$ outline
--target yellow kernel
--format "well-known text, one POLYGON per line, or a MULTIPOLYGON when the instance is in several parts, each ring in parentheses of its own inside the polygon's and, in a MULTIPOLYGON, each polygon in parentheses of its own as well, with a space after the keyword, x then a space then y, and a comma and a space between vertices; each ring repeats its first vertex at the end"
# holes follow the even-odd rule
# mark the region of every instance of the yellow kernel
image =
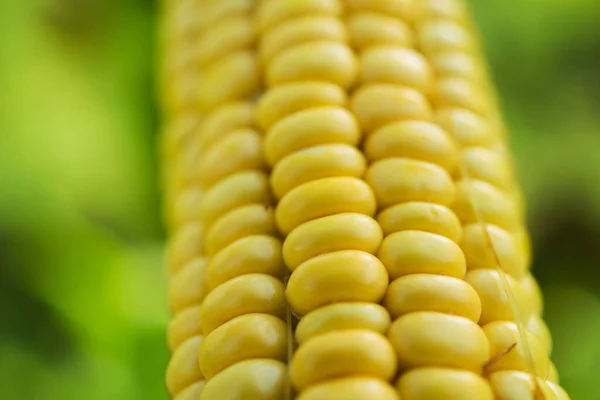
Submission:
POLYGON ((306 148, 290 154, 276 164, 271 173, 271 186, 276 197, 280 198, 299 185, 311 181, 331 177, 351 177, 362 178, 366 169, 366 161, 362 153, 355 147, 345 144, 327 144, 306 148))
POLYGON ((284 83, 308 80, 321 80, 330 82, 345 88, 350 87, 356 79, 358 67, 356 58, 347 45, 332 41, 319 41, 300 44, 283 51, 267 66, 266 75, 266 82, 269 87, 284 83))
POLYGON ((191 15, 198 23, 202 30, 202 33, 209 31, 213 28, 215 24, 220 23, 221 20, 239 15, 249 15, 253 6, 253 0, 231 0, 227 1, 213 2, 210 7, 204 7, 202 12, 192 12, 191 15))
POLYGON ((472 34, 460 23, 440 18, 441 19, 433 19, 426 21, 419 26, 418 33, 418 40, 420 48, 426 53, 435 53, 443 51, 454 50, 473 52, 475 47, 472 34))
POLYGON ((558 400, 570 400, 569 396, 563 388, 556 384, 551 382, 547 382, 548 387, 549 387, 556 398, 558 400))
POLYGON ((438 124, 456 140, 458 144, 464 147, 477 146, 487 147, 498 138, 499 134, 493 127, 491 123, 480 116, 466 109, 443 107, 437 109, 436 116, 436 120, 438 124))
POLYGON ((431 65, 438 76, 451 77, 458 77, 468 79, 477 82, 484 82, 488 77, 484 69, 484 66, 478 62, 479 59, 471 54, 459 51, 446 51, 433 54, 430 57, 431 65))
POLYGON ((434 164, 406 158, 390 158, 377 161, 370 166, 366 174, 365 179, 372 189, 377 199, 378 207, 383 208, 404 202, 417 201, 424 201, 444 205, 448 205, 453 202, 455 194, 455 188, 453 180, 447 171, 434 164))
POLYGON ((538 315, 542 315, 543 309, 543 299, 541 291, 539 286, 536 280, 532 274, 528 272, 520 281, 520 285, 526 299, 525 301, 529 304, 531 308, 532 314, 538 315))
POLYGON ((533 377, 529 373, 518 371, 499 371, 489 375, 489 382, 494 391, 497 400, 519 400, 523 399, 532 400, 550 400, 548 399, 560 400, 552 395, 552 391, 546 382, 539 378, 534 381, 533 377))
POLYGON ((515 201, 511 197, 508 193, 485 182, 473 179, 464 179, 456 184, 457 194, 452 208, 463 224, 464 225, 483 221, 484 222, 498 226, 509 231, 515 231, 522 223, 522 216, 515 201))
POLYGON ((341 250, 359 250, 374 254, 379 249, 383 236, 380 226, 373 218, 362 214, 345 213, 327 216, 306 222, 293 229, 284 242, 283 249, 283 255, 287 266, 292 271, 306 261, 318 255, 341 250))
POLYGON ((259 53, 262 61, 268 65, 280 52, 297 45, 314 41, 347 42, 347 32, 344 26, 340 20, 332 16, 322 15, 309 15, 293 19, 277 26, 265 33, 261 39, 259 49, 259 53))
POLYGON ((536 315, 531 315, 528 320, 526 327, 528 330, 540 340, 546 350, 548 355, 550 355, 552 351, 552 339, 551 334, 548 327, 544 321, 540 316, 536 315))
POLYGON ((189 386, 178 394, 178 395, 173 398, 173 400, 197 400, 199 399, 203 389, 206 381, 202 380, 193 384, 189 386))
POLYGON ((263 204, 253 204, 238 208, 226 214, 214 223, 208 231, 206 235, 206 255, 212 256, 233 242, 246 236, 257 235, 277 235, 277 230, 272 209, 267 207, 263 204))
POLYGON ((178 228, 187 223, 194 222, 198 222, 200 219, 200 214, 198 204, 203 196, 204 190, 198 186, 192 186, 186 189, 185 189, 176 196, 173 207, 173 219, 174 227, 178 228))
POLYGON ((227 213, 242 206, 256 203, 269 204, 271 199, 267 174, 260 171, 249 171, 236 174, 224 179, 213 186, 206 192, 199 205, 200 213, 204 225, 209 228, 212 224, 227 213))
POLYGON ((483 330, 475 322, 463 317, 434 312, 415 312, 402 316, 392 323, 388 335, 398 355, 400 369, 404 369, 424 366, 435 366, 452 367, 479 372, 489 357, 489 345, 483 330))
POLYGON ((302 391, 296 399, 301 400, 347 399, 358 400, 400 400, 393 387, 383 380, 365 376, 353 376, 351 377, 334 379, 313 385, 302 391))
POLYGON ((387 310, 378 304, 359 302, 341 302, 318 308, 304 316, 299 322, 296 328, 295 335, 296 339, 300 345, 312 338, 332 331, 349 330, 355 330, 357 329, 373 331, 382 334, 386 333, 391 323, 390 316, 387 310))
POLYGON ((263 170, 264 164, 262 150, 262 140, 260 136, 257 132, 250 129, 246 129, 231 133, 214 145, 200 160, 197 173, 201 182, 207 187, 212 185, 223 179, 236 173, 251 170, 263 170))
POLYGON ((357 213, 371 216, 375 213, 376 204, 374 195, 370 188, 364 181, 349 177, 331 177, 308 182, 297 187, 286 194, 279 203, 276 210, 277 225, 284 234, 288 234, 295 228, 305 222, 318 218, 341 213, 357 213))
POLYGON ((273 237, 264 235, 256 235, 244 237, 232 243, 217 253, 211 258, 207 267, 206 276, 207 289, 211 290, 229 280, 242 275, 254 273, 266 274, 278 278, 282 278, 285 267, 283 260, 281 246, 281 242, 277 239, 273 237))
POLYGON ((509 161, 502 155, 482 147, 474 147, 465 150, 462 155, 464 165, 470 178, 486 182, 501 189, 511 189, 514 185, 514 180, 509 161))
POLYGON ((386 83, 395 84, 412 88, 421 92, 426 93, 430 91, 433 85, 433 72, 426 58, 415 50, 411 49, 393 46, 380 46, 372 47, 363 51, 360 57, 361 66, 360 81, 365 84, 370 83, 386 83))
POLYGON ((377 333, 366 330, 350 330, 326 333, 310 339, 298 348, 290 366, 290 376, 295 387, 301 390, 313 384, 334 378, 339 378, 354 375, 365 375, 386 380, 391 379, 396 371, 396 362, 393 348, 385 337, 377 333))
POLYGON ((463 237, 460 244, 467 261, 467 265, 469 269, 497 269, 499 266, 503 271, 517 279, 522 278, 527 272, 527 266, 524 262, 523 256, 516 244, 512 235, 508 232, 494 225, 485 225, 485 229, 479 224, 474 224, 463 227, 463 237))
POLYGON ((174 396, 191 384, 202 379, 203 375, 198 365, 198 354, 203 340, 201 336, 194 336, 186 341, 176 349, 171 358, 167 367, 166 374, 166 383, 169 393, 174 396))
POLYGON ((246 16, 236 16, 219 22, 211 31, 209 35, 201 35, 196 46, 194 48, 194 58, 198 66, 202 67, 207 65, 225 55, 252 46, 255 38, 254 28, 251 19, 246 16))
POLYGON ((348 0, 347 5, 350 10, 355 11, 371 11, 382 14, 392 16, 401 20, 410 20, 409 16, 413 15, 415 5, 413 0, 348 0))
POLYGON ((202 332, 207 335, 227 321, 242 315, 255 313, 268 314, 284 319, 286 311, 285 288, 281 281, 271 276, 263 274, 247 274, 232 279, 216 287, 206 296, 199 316, 202 332))
POLYGON ((252 128, 254 124, 254 113, 255 109, 253 103, 237 101, 225 104, 217 108, 206 116, 198 130, 197 139, 200 149, 207 149, 228 134, 246 128, 252 128))
POLYGON ((249 51, 240 51, 229 55, 221 59, 214 63, 203 73, 199 88, 196 92, 198 96, 198 100, 201 110, 208 112, 223 104, 252 95, 259 89, 259 68, 254 54, 249 51))
POLYGON ((319 15, 336 17, 342 13, 342 7, 339 0, 288 0, 284 2, 277 0, 264 1, 258 9, 256 17, 259 28, 262 32, 272 28, 277 25, 302 16, 309 15, 319 15))
POLYGON ((427 274, 412 274, 395 279, 390 284, 383 303, 393 318, 416 311, 435 311, 465 317, 477 323, 481 312, 481 303, 475 290, 464 280, 447 276, 427 274))
POLYGON ((550 383, 551 382, 557 384, 559 383, 559 376, 558 371, 555 365, 551 360, 549 363, 549 368, 546 380, 550 383))
POLYGON ((447 77, 447 78, 438 79, 432 100, 436 107, 452 107, 465 108, 485 116, 491 114, 491 109, 494 104, 490 100, 485 90, 480 86, 468 79, 457 77, 447 77))
POLYGON ((432 110, 427 100, 422 93, 406 87, 390 84, 377 83, 379 84, 369 84, 361 86, 353 95, 351 99, 350 106, 360 125, 365 132, 369 133, 391 122, 407 120, 430 120, 432 116, 432 110))
POLYGON ((360 131, 354 116, 344 108, 329 106, 304 110, 290 115, 282 119, 267 132, 264 143, 266 160, 272 165, 294 152, 305 148, 323 144, 341 143, 352 145, 356 145, 360 139, 360 131))
POLYGON ((169 349, 173 351, 189 338, 193 336, 197 336, 201 334, 199 319, 200 305, 196 305, 185 309, 175 314, 169 323, 167 331, 167 341, 169 349))
POLYGON ((193 223, 184 226, 173 236, 169 244, 168 255, 168 262, 171 275, 172 274, 176 273, 181 267, 191 260, 201 255, 204 248, 204 228, 199 224, 193 223))
POLYGON ((403 374, 397 382, 397 386, 402 400, 494 400, 494 396, 489 384, 478 374, 468 371, 455 369, 434 367, 427 367, 413 369, 403 374))
POLYGON ((200 123, 200 117, 195 113, 187 113, 175 117, 167 124, 161 140, 161 149, 164 151, 163 155, 168 158, 176 156, 181 149, 190 142, 192 137, 195 139, 194 133, 195 133, 200 123))
POLYGON ((359 50, 378 45, 395 45, 405 47, 412 47, 414 43, 414 36, 412 30, 405 22, 384 14, 366 11, 368 12, 356 12, 351 14, 348 18, 347 23, 347 27, 350 33, 352 43, 355 48, 359 50))
POLYGON ((416 231, 400 231, 387 236, 384 240, 378 253, 378 257, 386 267, 390 278, 393 279, 410 274, 423 273, 444 275, 459 278, 463 278, 466 272, 465 258, 459 246, 454 242, 443 236, 426 232, 416 231))
POLYGON ((435 124, 423 121, 402 121, 391 123, 372 133, 367 139, 364 146, 365 156, 370 160, 376 160, 393 157, 409 158, 437 164, 451 173, 456 169, 458 158, 458 150, 452 138, 435 124))
POLYGON ((354 302, 369 302, 378 303, 384 296, 388 283, 388 278, 384 267, 376 257, 368 253, 356 250, 346 250, 325 254, 312 258, 298 267, 292 274, 288 282, 286 292, 289 303, 296 312, 303 315, 328 304, 347 301, 354 302))
POLYGON ((485 371, 488 374, 499 371, 507 370, 528 371, 534 372, 537 376, 546 378, 548 372, 548 367, 549 361, 546 350, 538 338, 526 330, 525 333, 529 351, 525 351, 525 346, 523 346, 519 332, 516 324, 512 322, 502 321, 498 321, 484 325, 483 330, 488 339, 490 346, 490 353, 491 357, 490 362, 486 364, 485 371), (529 358, 530 354, 534 365, 530 365, 529 358))
POLYGON ((169 284, 169 304, 172 312, 174 313, 183 309, 189 306, 201 303, 206 294, 205 285, 204 287, 205 279, 206 259, 202 258, 196 258, 188 263, 179 270, 177 274, 173 276, 169 284))
POLYGON ((447 207, 437 204, 426 202, 407 202, 392 206, 384 210, 377 216, 377 220, 381 227, 385 235, 406 230, 422 231, 437 234, 446 237, 455 242, 459 242, 462 235, 462 228, 458 217, 447 207))
POLYGON ((344 107, 347 102, 347 96, 345 91, 340 87, 334 84, 323 81, 304 81, 288 83, 276 86, 265 92, 258 101, 256 116, 259 125, 266 130, 270 129, 273 125, 289 115, 306 109, 324 106, 333 106, 344 107))
POLYGON ((282 361, 287 358, 287 331, 285 323, 279 318, 266 314, 247 314, 232 319, 219 327, 206 336, 199 352, 199 359, 200 367, 206 378, 210 379, 220 372, 234 364, 246 360, 258 358, 270 358, 282 361))
POLYGON ((519 313, 517 317, 522 318, 530 314, 529 304, 527 304, 520 287, 517 281, 509 275, 495 269, 476 269, 468 272, 465 279, 477 292, 481 300, 482 308, 482 313, 479 322, 482 325, 490 322, 503 320, 510 321, 516 320, 513 310, 513 299, 516 301, 519 313), (507 290, 511 290, 512 298, 508 296, 507 290), (504 286, 506 281, 509 287, 504 286), (499 275, 504 274, 504 279, 499 275))
POLYGON ((269 359, 252 359, 237 363, 219 373, 206 383, 200 399, 203 400, 280 400, 284 398, 288 381, 285 365, 280 361, 269 359))

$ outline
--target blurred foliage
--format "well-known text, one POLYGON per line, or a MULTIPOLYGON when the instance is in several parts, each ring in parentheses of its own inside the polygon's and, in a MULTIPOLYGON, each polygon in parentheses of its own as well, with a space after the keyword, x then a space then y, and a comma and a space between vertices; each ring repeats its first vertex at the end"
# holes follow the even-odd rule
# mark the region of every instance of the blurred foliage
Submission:
MULTIPOLYGON (((29 400, 76 399, 166 399, 162 373, 168 356, 163 335, 167 318, 161 248, 164 239, 160 222, 156 153, 157 116, 154 98, 155 3, 141 0, 0 0, 0 327, 0 398, 29 400)), ((600 388, 595 381, 600 364, 600 278, 597 269, 600 264, 600 161, 595 157, 600 145, 600 47, 600 2, 594 0, 472 1, 511 132, 513 146, 527 200, 536 256, 534 268, 545 294, 547 320, 554 336, 554 356, 563 384, 574 400, 600 399, 600 388)))

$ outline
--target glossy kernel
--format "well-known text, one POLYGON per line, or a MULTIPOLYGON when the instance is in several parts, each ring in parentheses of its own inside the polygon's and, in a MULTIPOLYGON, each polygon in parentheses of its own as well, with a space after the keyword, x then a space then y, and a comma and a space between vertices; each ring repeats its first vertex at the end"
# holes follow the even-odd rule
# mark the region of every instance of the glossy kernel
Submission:
POLYGON ((467 283, 461 279, 446 276, 426 274, 411 274, 399 278, 390 283, 383 303, 393 318, 416 311, 435 311, 465 317, 477 323, 481 312, 481 303, 475 290, 467 283))
POLYGON ((397 393, 391 385, 383 380, 365 376, 353 376, 353 377, 333 379, 310 386, 295 399, 300 400, 327 400, 332 399, 371 400, 375 399, 380 400, 399 400, 397 393))
POLYGON ((170 321, 167 330, 167 341, 169 349, 173 351, 189 338, 193 336, 199 336, 201 333, 199 321, 200 305, 194 305, 196 306, 189 307, 175 314, 170 321))
POLYGON ((391 379, 396 370, 396 361, 393 348, 385 337, 377 333, 366 330, 350 330, 333 332, 317 336, 306 342, 298 348, 290 366, 290 376, 295 387, 302 390, 313 384, 324 381, 328 379, 345 377, 355 375, 365 375, 385 380, 391 379))
POLYGON ((186 341, 175 350, 167 367, 166 374, 166 383, 170 394, 174 396, 191 384, 202 379, 203 375, 198 365, 198 353, 203 340, 201 336, 194 336, 186 341))
POLYGON ((196 258, 188 263, 183 267, 174 275, 169 283, 169 304, 172 312, 177 312, 191 305, 200 304, 206 295, 205 282, 206 258, 196 258))
POLYGON ((277 225, 283 233, 288 234, 301 224, 314 219, 340 213, 357 213, 372 216, 375 212, 375 198, 371 189, 365 182, 359 179, 348 177, 331 177, 305 183, 288 192, 281 200, 276 209, 276 215, 277 225))
POLYGON ((373 331, 382 334, 386 333, 391 323, 390 316, 387 310, 378 304, 359 302, 341 302, 321 307, 309 313, 300 319, 295 331, 295 336, 297 341, 301 345, 309 339, 328 332, 333 331, 362 329, 373 331))
POLYGON ((303 223, 291 231, 284 242, 283 249, 283 257, 289 269, 293 270, 306 261, 318 255, 341 250, 359 250, 373 254, 379 249, 383 236, 380 226, 374 219, 362 214, 345 213, 328 216, 303 223))
POLYGON ((347 20, 347 27, 350 33, 352 43, 355 48, 359 50, 365 49, 377 45, 393 45, 405 47, 412 47, 414 43, 414 35, 410 27, 405 22, 391 16, 379 13, 367 11, 359 11, 351 14, 347 20))
POLYGON ((463 317, 434 312, 415 312, 404 315, 393 322, 388 333, 388 336, 398 355, 399 365, 402 369, 426 366, 441 366, 458 368, 476 372, 480 372, 490 355, 488 342, 483 330, 475 322, 463 317))
POLYGON ((412 369, 402 375, 397 383, 398 389, 402 400, 495 400, 494 395, 489 385, 484 378, 479 375, 469 371, 454 369, 434 367, 412 369))
POLYGON ((464 256, 458 245, 445 237, 427 232, 415 231, 400 231, 387 236, 384 240, 377 256, 385 265, 391 280, 402 276, 419 273, 438 274, 462 279, 466 272, 466 265, 464 256))
POLYGON ((286 293, 289 303, 298 314, 306 314, 319 307, 338 302, 350 301, 378 303, 383 297, 388 284, 388 278, 384 267, 376 257, 368 253, 355 250, 346 250, 321 255, 313 258, 300 265, 292 274, 288 282, 286 293))

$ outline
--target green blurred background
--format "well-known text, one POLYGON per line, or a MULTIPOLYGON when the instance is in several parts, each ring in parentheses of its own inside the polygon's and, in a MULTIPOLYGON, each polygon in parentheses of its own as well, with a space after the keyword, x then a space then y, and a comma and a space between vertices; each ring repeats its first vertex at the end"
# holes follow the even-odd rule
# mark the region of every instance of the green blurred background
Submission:
MULTIPOLYGON (((167 315, 165 301, 165 275, 162 265, 163 230, 161 225, 156 152, 157 113, 154 92, 156 3, 142 0, 0 0, 0 398, 10 400, 83 399, 166 400, 162 373, 168 357, 164 336, 167 315)), ((600 79, 600 2, 596 0, 472 0, 473 5, 513 137, 513 145, 527 199, 536 256, 534 268, 545 294, 547 321, 554 336, 554 357, 564 386, 575 400, 600 400, 600 254, 600 79)))

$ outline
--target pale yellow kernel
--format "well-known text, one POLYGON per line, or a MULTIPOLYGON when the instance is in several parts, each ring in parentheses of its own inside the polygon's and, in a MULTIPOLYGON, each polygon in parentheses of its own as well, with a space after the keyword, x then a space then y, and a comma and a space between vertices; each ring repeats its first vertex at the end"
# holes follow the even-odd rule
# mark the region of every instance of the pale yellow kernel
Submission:
POLYGON ((481 300, 482 310, 480 324, 486 324, 490 322, 506 320, 507 321, 515 321, 517 317, 522 319, 526 317, 530 314, 530 305, 527 303, 520 286, 514 278, 496 269, 476 269, 468 272, 465 279, 477 292, 481 300), (515 315, 513 309, 516 305, 519 314, 515 315), (506 291, 510 290, 510 296, 506 291), (503 279, 500 274, 504 274, 503 279))
POLYGON ((201 380, 203 376, 198 364, 198 356, 203 340, 202 336, 195 336, 187 340, 176 349, 171 358, 167 367, 166 374, 166 383, 169 393, 174 396, 187 387, 197 381, 201 380))
POLYGON ((364 145, 364 149, 367 159, 372 160, 394 157, 410 158, 437 164, 452 174, 456 169, 459 155, 458 150, 452 138, 435 124, 423 121, 401 121, 388 124, 372 133, 367 139, 364 145))
POLYGON ((490 346, 490 360, 485 367, 485 372, 488 374, 499 371, 510 370, 533 372, 538 376, 545 378, 548 372, 549 359, 545 348, 541 341, 527 330, 525 332, 528 351, 522 343, 518 327, 514 322, 498 321, 484 325, 483 330, 488 339, 490 346), (534 364, 530 364, 530 355, 532 363, 534 364))
POLYGON ((199 399, 203 389, 206 382, 207 381, 203 380, 193 384, 189 386, 178 394, 178 395, 173 398, 173 400, 197 400, 199 399))
POLYGON ((168 249, 168 258, 169 270, 171 274, 175 274, 178 270, 188 262, 202 254, 204 247, 204 239, 205 233, 202 225, 196 223, 192 223, 186 225, 175 233, 173 237, 171 238, 168 249))
POLYGON ((251 52, 247 51, 242 51, 233 53, 212 64, 203 74, 197 92, 199 106, 204 112, 208 112, 225 103, 253 95, 259 88, 259 69, 255 55, 251 52))
POLYGON ((198 134, 195 137, 197 140, 199 148, 204 151, 230 133, 241 129, 252 128, 254 124, 254 115, 255 109, 253 104, 249 102, 237 101, 225 104, 217 108, 206 116, 203 120, 198 130, 198 134))
POLYGON ((477 323, 481 312, 481 303, 475 290, 464 280, 447 276, 428 274, 411 274, 396 279, 390 283, 383 303, 393 318, 416 311, 435 311, 465 317, 477 323))
POLYGON ((170 321, 167 330, 167 341, 169 349, 173 351, 189 338, 193 336, 197 336, 201 334, 199 319, 200 305, 194 305, 196 306, 189 307, 175 314, 170 321))
POLYGON ((258 26, 261 31, 265 31, 277 25, 292 19, 307 15, 311 16, 318 15, 335 17, 340 15, 343 9, 339 0, 288 0, 284 2, 277 0, 263 1, 258 8, 256 16, 258 26))
POLYGON ((367 376, 352 376, 352 377, 333 379, 324 382, 309 386, 306 390, 302 391, 296 399, 301 400, 350 399, 355 400, 399 400, 398 394, 390 384, 383 380, 367 376))
POLYGON ((532 313, 536 315, 542 315, 543 309, 543 299, 542 295, 541 290, 534 276, 530 273, 528 273, 520 280, 520 284, 525 297, 527 302, 531 305, 532 313))
POLYGON ((262 152, 262 137, 255 131, 250 129, 246 129, 231 133, 217 143, 208 151, 204 154, 199 163, 197 174, 201 183, 207 187, 212 185, 227 177, 239 172, 264 169, 265 165, 262 152))
POLYGON ((222 249, 239 239, 247 236, 258 235, 270 235, 274 236, 278 235, 273 210, 263 204, 250 204, 236 209, 226 214, 214 223, 207 232, 206 237, 206 255, 212 256, 222 249))
POLYGON ((282 278, 285 270, 281 247, 282 247, 280 240, 270 236, 264 235, 245 236, 227 246, 210 258, 206 273, 206 280, 207 288, 211 290, 229 280, 246 274, 257 273, 269 275, 278 278, 282 278))
POLYGON ((335 106, 344 107, 347 102, 347 94, 341 87, 331 83, 323 81, 304 81, 300 82, 294 82, 275 86, 264 93, 259 100, 256 111, 256 119, 258 123, 263 129, 268 130, 276 123, 285 117, 296 112, 311 108, 326 106, 335 106))
POLYGON ((295 330, 295 336, 297 341, 301 345, 311 338, 333 331, 361 329, 373 331, 382 334, 386 333, 391 323, 390 316, 387 310, 378 304, 361 302, 340 302, 318 308, 301 318, 295 330))
POLYGON ((224 370, 217 374, 205 384, 200 400, 280 400, 284 398, 286 391, 288 379, 285 364, 280 361, 271 359, 262 359, 258 358, 239 362, 224 370))
POLYGON ((374 332, 366 330, 350 330, 326 333, 310 339, 298 348, 290 366, 290 374, 292 382, 296 388, 303 390, 311 385, 331 379, 357 375, 369 376, 385 380, 390 380, 396 371, 396 361, 393 349, 386 337, 374 332))
POLYGON ((540 316, 536 315, 531 315, 528 319, 526 326, 528 330, 540 340, 546 350, 549 356, 552 352, 552 339, 551 334, 548 327, 544 321, 540 316))
POLYGON ((552 394, 552 390, 544 380, 538 378, 534 381, 533 376, 525 372, 508 370, 504 371, 495 372, 489 375, 489 382, 494 391, 497 400, 547 400, 551 399, 555 400, 559 400, 552 394))
POLYGON ((478 374, 468 371, 457 369, 434 367, 427 367, 413 369, 401 375, 397 385, 402 400, 495 400, 489 384, 478 374))
POLYGON ((225 323, 206 336, 199 352, 199 365, 205 377, 210 379, 228 367, 245 360, 260 358, 269 358, 282 361, 287 358, 287 331, 285 323, 279 318, 266 314, 247 314, 235 318, 225 323))
POLYGON ((387 15, 392 16, 401 20, 411 20, 415 10, 415 0, 348 0, 347 3, 348 8, 353 11, 371 11, 387 15))
POLYGON ((416 231, 401 231, 389 235, 384 240, 378 253, 378 257, 384 264, 391 280, 410 274, 423 273, 444 275, 459 278, 463 278, 466 272, 465 258, 459 246, 454 242, 443 236, 426 232, 416 231))
POLYGON ((372 189, 377 199, 378 207, 382 209, 400 203, 412 201, 424 201, 444 205, 452 204, 455 194, 455 188, 453 180, 447 171, 437 165, 431 163, 405 158, 388 158, 372 163, 366 174, 365 179, 372 189))
POLYGON ((466 169, 467 175, 470 178, 486 182, 500 189, 511 190, 514 186, 514 178, 510 165, 510 161, 502 155, 483 147, 474 147, 465 150, 462 155, 463 164, 466 169))
POLYGON ((286 311, 285 288, 282 281, 271 276, 263 274, 246 274, 230 280, 214 288, 206 297, 203 303, 199 317, 203 334, 207 335, 227 321, 242 315, 255 313, 268 314, 284 319, 286 311))
POLYGON ((369 133, 391 122, 407 120, 422 120, 429 121, 432 117, 431 108, 427 100, 422 93, 406 87, 390 84, 369 84, 361 86, 352 96, 350 106, 365 133, 369 133))
POLYGON ((269 204, 271 199, 267 174, 260 171, 248 171, 236 174, 224 179, 213 186, 207 191, 198 206, 199 208, 202 221, 206 227, 210 227, 214 222, 229 212, 242 206, 258 203, 269 204))
POLYGON ((246 16, 240 16, 238 15, 219 22, 211 31, 209 35, 201 35, 194 49, 194 59, 198 66, 202 67, 207 65, 230 53, 247 48, 253 45, 255 38, 254 28, 251 19, 246 16))
POLYGON ((192 223, 200 221, 200 208, 198 205, 205 191, 198 185, 189 187, 178 193, 173 201, 173 227, 176 229, 181 227, 187 223, 192 223))
POLYGON ((473 179, 463 179, 456 184, 456 196, 452 208, 463 224, 463 225, 480 222, 491 224, 498 226, 509 231, 514 231, 518 229, 522 223, 522 216, 519 210, 518 205, 508 193, 484 181, 473 179))
POLYGON ((493 124, 477 114, 465 109, 457 108, 443 107, 436 110, 436 120, 438 124, 456 140, 458 144, 464 147, 477 146, 486 147, 499 138, 500 133, 494 128, 493 124))
POLYGON ((341 213, 357 213, 372 216, 375 212, 376 205, 375 198, 371 189, 364 181, 349 177, 332 177, 305 183, 288 192, 281 200, 276 209, 276 217, 277 225, 284 234, 288 234, 300 224, 318 218, 341 213))
POLYGON ((379 249, 383 236, 380 226, 373 218, 362 214, 346 213, 323 217, 303 223, 291 231, 284 242, 283 249, 283 255, 287 266, 292 271, 306 261, 318 255, 341 250, 359 250, 374 254, 379 249))
POLYGON ((385 268, 379 260, 371 254, 356 250, 346 250, 321 255, 313 258, 300 265, 292 274, 288 282, 286 292, 289 303, 298 314, 306 314, 322 306, 338 302, 369 302, 378 303, 383 297, 387 288, 388 280, 385 268))
POLYGON ((414 43, 414 35, 409 25, 405 22, 391 16, 379 13, 367 11, 363 12, 359 11, 351 14, 347 20, 347 27, 350 33, 352 45, 357 49, 360 50, 379 45, 393 45, 405 47, 413 47, 414 43))
POLYGON ((356 147, 345 144, 326 144, 306 148, 288 155, 275 165, 271 173, 271 186, 276 197, 280 198, 294 188, 306 182, 329 177, 353 177, 360 178, 364 175, 367 163, 362 153, 356 147))
POLYGON ((352 114, 343 108, 331 106, 303 110, 283 118, 268 131, 265 138, 265 157, 272 166, 288 155, 299 150, 317 145, 338 143, 352 145, 356 145, 360 138, 360 132, 357 122, 352 114))
POLYGON ((261 39, 259 46, 259 52, 262 62, 267 66, 280 52, 297 45, 314 41, 319 41, 346 42, 348 34, 341 20, 333 16, 321 15, 309 15, 293 19, 277 26, 265 33, 261 39))
POLYGON ((495 104, 491 101, 484 87, 473 82, 469 79, 457 77, 438 78, 432 99, 433 104, 437 107, 453 107, 464 108, 475 112, 481 115, 486 116, 492 114, 492 108, 495 104))
POLYGON ((428 202, 407 202, 392 206, 384 210, 377 216, 377 220, 381 227, 385 235, 405 230, 422 231, 437 234, 446 237, 451 240, 458 243, 462 236, 462 228, 458 217, 448 208, 444 206, 428 202))
POLYGON ((428 54, 434 54, 442 51, 455 50, 473 52, 476 47, 473 36, 461 23, 445 19, 440 18, 438 19, 431 19, 426 21, 419 25, 418 34, 418 43, 422 51, 428 54))
POLYGON ((475 82, 484 82, 488 77, 486 73, 484 65, 481 64, 478 57, 468 53, 460 51, 453 51, 451 50, 432 54, 429 59, 434 70, 438 76, 451 77, 457 77, 469 79, 475 82))
POLYGON ((169 283, 169 304, 170 308, 173 313, 177 312, 189 306, 200 304, 206 295, 205 282, 206 258, 196 258, 186 264, 174 275, 169 283))
POLYGON ((394 321, 391 326, 388 335, 398 355, 399 367, 403 369, 427 366, 433 366, 450 367, 479 372, 490 356, 488 341, 481 327, 474 322, 466 318, 437 312, 425 312, 421 311, 407 314, 394 321))
POLYGON ((361 53, 360 58, 361 67, 360 80, 362 84, 375 83, 386 83, 395 84, 412 88, 421 92, 427 93, 432 89, 434 77, 433 72, 426 58, 415 50, 411 49, 394 46, 385 46, 381 45, 367 49, 361 53))
POLYGON ((319 41, 300 44, 285 50, 275 57, 267 67, 266 74, 266 82, 269 87, 285 83, 309 80, 319 80, 331 82, 345 88, 352 86, 357 76, 358 70, 358 63, 351 49, 346 45, 338 42, 326 41, 319 41))
POLYGON ((481 224, 473 224, 463 227, 463 236, 460 245, 465 255, 469 269, 497 269, 498 267, 505 272, 517 279, 521 279, 527 272, 527 266, 524 261, 523 255, 520 251, 512 235, 508 232, 494 225, 485 225, 485 229, 481 224))

